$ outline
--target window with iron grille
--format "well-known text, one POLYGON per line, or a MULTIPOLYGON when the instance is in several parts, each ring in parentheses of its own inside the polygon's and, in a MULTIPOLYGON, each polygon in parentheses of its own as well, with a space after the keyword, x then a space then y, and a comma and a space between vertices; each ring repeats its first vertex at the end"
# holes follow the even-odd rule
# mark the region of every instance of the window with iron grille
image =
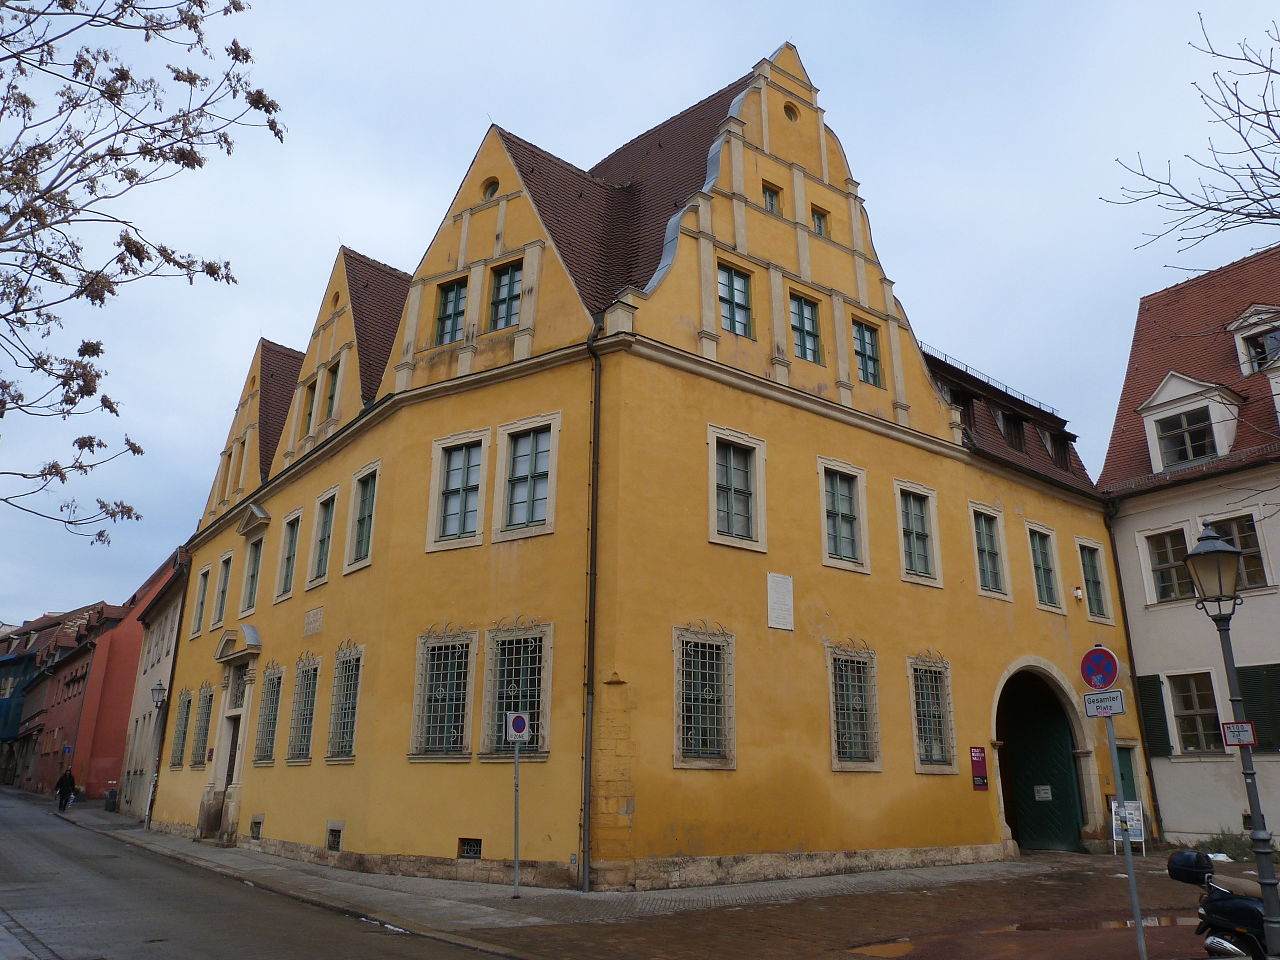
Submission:
POLYGON ((874 762, 878 755, 878 742, 874 653, 859 651, 841 651, 832 649, 830 656, 831 696, 834 752, 837 765, 846 764, 865 764, 874 762))
POLYGON ((170 762, 171 766, 178 767, 182 765, 186 747, 192 700, 192 693, 188 690, 183 690, 178 698, 170 762))
POLYGON ((878 330, 873 326, 861 322, 855 321, 853 325, 855 356, 857 362, 859 379, 864 382, 877 387, 882 386, 878 341, 878 330))
POLYGON ((531 752, 545 752, 548 748, 544 702, 547 663, 544 648, 547 636, 545 627, 526 631, 505 629, 490 631, 486 650, 487 672, 486 751, 490 753, 511 753, 514 746, 506 742, 506 712, 523 712, 529 717, 530 740, 522 749, 531 752))
POLYGON ((857 478, 829 468, 824 470, 826 511, 827 555, 832 558, 854 561, 858 561, 857 478))
POLYGON ((980 589, 1003 594, 1004 589, 997 517, 979 510, 974 510, 973 514, 980 589))
POLYGON ((232 561, 232 557, 228 556, 220 560, 216 595, 211 626, 222 622, 224 618, 232 561))
POLYGON ((260 572, 263 540, 261 537, 250 543, 248 549, 241 607, 242 611, 247 611, 255 608, 260 572))
POLYGON ((438 346, 462 340, 466 300, 466 280, 463 279, 440 286, 436 337, 435 341, 438 346))
POLYGON ((685 629, 676 631, 677 705, 677 729, 676 762, 678 766, 731 766, 733 762, 733 724, 732 637, 727 634, 685 629))
POLYGON ((754 449, 724 440, 716 440, 716 492, 717 532, 724 535, 747 539, 754 538, 753 481, 754 449))
POLYGON ((747 274, 722 264, 718 270, 718 295, 723 329, 735 334, 746 336, 751 336, 750 297, 750 279, 747 274))
POLYGON ((318 504, 316 535, 314 549, 314 560, 311 580, 319 579, 327 576, 336 495, 329 495, 318 504))
POLYGON ((335 657, 335 662, 327 756, 333 758, 345 758, 354 756, 357 703, 362 662, 362 647, 348 646, 339 650, 335 657))
POLYGON ((507 487, 505 529, 543 525, 547 519, 550 468, 551 426, 544 426, 532 430, 511 434, 508 441, 510 454, 507 487))
POLYGON ((493 272, 493 295, 491 305, 490 329, 495 330, 518 325, 519 319, 522 279, 522 262, 518 262, 497 268, 493 272))
POLYGON ((444 449, 440 496, 440 519, 438 539, 456 539, 476 535, 478 527, 479 495, 481 475, 482 443, 478 441, 444 449))
POLYGON ((295 682, 287 752, 287 760, 306 759, 310 757, 315 704, 319 669, 319 661, 316 657, 299 659, 295 673, 295 682))
POLYGON ((928 496, 908 490, 900 490, 900 496, 903 551, 905 571, 910 575, 933 578, 928 496))
POLYGON ((229 687, 228 709, 240 709, 244 707, 247 684, 247 665, 239 664, 231 667, 229 687))
POLYGON ((277 594, 284 595, 292 592, 296 562, 297 548, 299 536, 301 516, 294 516, 286 522, 283 541, 279 589, 277 594))
POLYGON ((1195 594, 1193 583, 1184 563, 1187 552, 1184 530, 1178 529, 1146 537, 1157 603, 1193 598, 1195 594))
POLYGON ((1208 672, 1169 676, 1174 716, 1181 752, 1222 752, 1224 749, 1211 676, 1208 672))
POLYGON ((1038 603, 1055 607, 1059 605, 1055 569, 1053 558, 1053 544, 1050 535, 1040 530, 1030 529, 1029 536, 1031 555, 1038 603))
POLYGON ((1238 584, 1239 588, 1249 588, 1265 586, 1267 582, 1259 539, 1252 514, 1212 521, 1222 539, 1232 544, 1240 550, 1238 584))
POLYGON ((1156 420, 1156 433, 1164 468, 1216 456, 1216 445, 1208 406, 1156 420))
POLYGON ((1101 552, 1098 548, 1081 544, 1080 549, 1081 564, 1084 586, 1089 616, 1106 617, 1107 613, 1101 571, 1101 552))
POLYGON ((954 755, 952 744, 951 711, 949 684, 949 667, 943 662, 920 659, 912 662, 911 671, 916 746, 918 764, 928 766, 948 766, 953 763, 954 755))
POLYGON ((199 633, 202 628, 209 582, 210 570, 206 568, 199 573, 196 591, 196 600, 191 629, 192 634, 199 633))
POLYGON ((419 637, 418 644, 414 720, 411 755, 460 755, 468 751, 468 715, 470 671, 475 633, 419 637))
POLYGON ((795 353, 798 358, 816 363, 820 361, 820 348, 817 315, 819 304, 797 295, 792 295, 790 299, 791 324, 793 333, 795 353))
POLYGON ((260 695, 258 720, 254 752, 254 762, 262 762, 273 760, 283 676, 282 668, 272 663, 263 671, 262 690, 260 695))
POLYGON ((355 496, 355 517, 352 532, 352 549, 351 562, 355 563, 368 559, 370 555, 377 479, 378 475, 376 468, 357 478, 355 496))
POLYGON ((196 704, 190 763, 194 767, 203 766, 206 760, 206 755, 213 696, 213 687, 205 683, 200 689, 196 704))

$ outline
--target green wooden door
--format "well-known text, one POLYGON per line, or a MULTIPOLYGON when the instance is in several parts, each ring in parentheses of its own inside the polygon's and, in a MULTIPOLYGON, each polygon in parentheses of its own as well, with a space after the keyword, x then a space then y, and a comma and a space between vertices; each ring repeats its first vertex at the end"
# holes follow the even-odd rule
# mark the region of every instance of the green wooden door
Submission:
POLYGON ((1138 801, 1137 787, 1133 762, 1133 748, 1119 748, 1118 753, 1120 786, 1122 799, 1129 801, 1138 801))

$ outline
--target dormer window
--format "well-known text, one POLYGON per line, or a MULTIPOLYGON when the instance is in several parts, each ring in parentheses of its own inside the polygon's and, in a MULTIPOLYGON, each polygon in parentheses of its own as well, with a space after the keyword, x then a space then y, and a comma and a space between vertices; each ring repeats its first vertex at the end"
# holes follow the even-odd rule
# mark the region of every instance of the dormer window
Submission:
POLYGON ((1241 375, 1245 376, 1273 366, 1280 357, 1280 307, 1262 304, 1253 304, 1236 319, 1227 325, 1227 330, 1234 334, 1241 375))
POLYGON ((1216 456, 1217 453, 1209 410, 1206 406, 1156 420, 1156 432, 1163 466, 1167 468, 1216 456))
POLYGON ((1280 328, 1276 328, 1244 338, 1244 343, 1253 371, 1261 370, 1280 357, 1280 328))

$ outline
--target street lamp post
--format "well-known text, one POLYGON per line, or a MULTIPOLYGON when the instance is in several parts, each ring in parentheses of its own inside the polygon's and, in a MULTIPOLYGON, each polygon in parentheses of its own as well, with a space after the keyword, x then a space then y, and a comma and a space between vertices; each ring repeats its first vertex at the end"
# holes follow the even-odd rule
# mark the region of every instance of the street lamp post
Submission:
POLYGON ((157 682, 150 690, 157 715, 154 738, 155 742, 155 764, 149 788, 144 821, 145 829, 149 830, 151 826, 152 815, 158 783, 158 776, 161 760, 160 754, 165 718, 165 713, 161 711, 165 705, 167 697, 167 691, 162 682, 157 682))
MULTIPOLYGON (((1241 550, 1221 538, 1207 521, 1195 548, 1188 553, 1184 561, 1193 581, 1197 596, 1196 606, 1206 612, 1218 631, 1226 674, 1233 719, 1239 723, 1246 720, 1230 635, 1230 622, 1236 607, 1242 602, 1237 590, 1241 550)), ((1274 866, 1270 833, 1267 829, 1257 786, 1252 747, 1240 744, 1239 751, 1250 812, 1251 828, 1250 835, 1262 892, 1266 954, 1270 957, 1280 957, 1280 892, 1274 866)))

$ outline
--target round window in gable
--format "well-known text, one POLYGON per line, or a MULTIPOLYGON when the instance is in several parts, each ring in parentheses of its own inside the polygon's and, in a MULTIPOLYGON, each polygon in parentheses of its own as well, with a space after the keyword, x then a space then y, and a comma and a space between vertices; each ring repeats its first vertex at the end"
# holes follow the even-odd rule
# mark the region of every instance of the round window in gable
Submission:
POLYGON ((784 105, 784 114, 788 120, 794 123, 799 119, 799 112, 795 105, 789 102, 784 105))
POLYGON ((485 200, 490 200, 497 194, 499 186, 499 181, 495 178, 490 178, 484 182, 482 189, 482 195, 485 200))

